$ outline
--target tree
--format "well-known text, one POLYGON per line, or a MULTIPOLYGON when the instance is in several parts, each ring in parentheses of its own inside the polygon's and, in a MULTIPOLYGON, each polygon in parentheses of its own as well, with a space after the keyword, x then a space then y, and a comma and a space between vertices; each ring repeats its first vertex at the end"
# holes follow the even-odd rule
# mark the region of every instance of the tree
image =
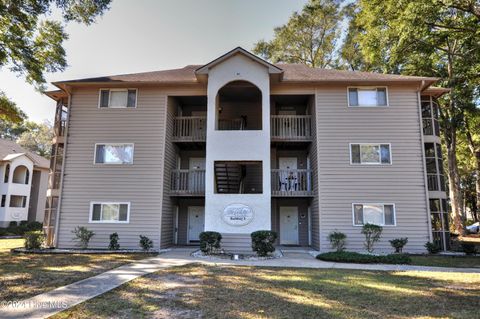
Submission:
POLYGON ((47 121, 40 124, 33 122, 29 121, 25 123, 25 130, 18 138, 17 143, 21 146, 44 157, 49 158, 51 149, 53 136, 54 136, 52 124, 47 121))
POLYGON ((359 31, 355 36, 355 42, 360 48, 361 53, 366 62, 385 72, 441 77, 440 85, 451 88, 452 92, 441 99, 441 109, 442 135, 447 151, 448 175, 450 196, 456 231, 463 233, 462 218, 463 201, 461 194, 461 185, 456 152, 459 132, 464 124, 464 113, 474 105, 473 83, 478 83, 478 76, 480 69, 480 29, 479 1, 469 0, 433 0, 429 1, 417 0, 358 0, 359 9, 354 20, 359 31))
POLYGON ((289 21, 285 25, 275 28, 273 40, 267 42, 263 40, 256 43, 253 52, 275 63, 279 62, 292 63, 300 63, 308 65, 312 67, 319 67, 323 68, 334 64, 335 58, 336 41, 340 33, 340 29, 339 25, 342 19, 343 13, 340 7, 341 0, 310 0, 300 13, 296 12, 290 17, 289 21))
MULTIPOLYGON (((111 0, 22 0, 1 0, 0 5, 0 68, 7 67, 13 72, 23 75, 28 83, 33 85, 40 90, 44 89, 45 79, 45 73, 50 72, 63 71, 66 66, 65 51, 62 44, 68 37, 61 22, 50 19, 42 19, 51 15, 53 8, 59 9, 65 22, 73 21, 89 25, 107 9, 111 0)), ((21 114, 13 103, 0 90, 0 119, 9 121, 18 122, 22 119, 21 114)))

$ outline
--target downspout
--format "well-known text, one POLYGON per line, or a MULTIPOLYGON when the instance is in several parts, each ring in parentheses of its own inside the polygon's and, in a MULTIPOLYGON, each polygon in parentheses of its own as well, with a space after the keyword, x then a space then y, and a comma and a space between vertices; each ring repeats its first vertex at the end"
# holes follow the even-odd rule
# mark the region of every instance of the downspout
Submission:
POLYGON ((68 138, 69 124, 71 113, 71 93, 66 86, 65 90, 67 94, 67 100, 68 98, 67 107, 67 117, 65 129, 64 138, 63 158, 60 182, 60 186, 58 200, 56 215, 55 225, 54 242, 54 247, 57 247, 58 241, 58 237, 59 225, 61 206, 62 202, 63 184, 65 168, 66 160, 66 154, 68 142, 68 138))
MULTIPOLYGON (((426 208, 427 220, 427 224, 429 235, 428 233, 429 242, 432 242, 433 240, 431 221, 430 209, 429 200, 429 195, 427 177, 426 165, 424 137, 423 134, 422 113, 421 110, 421 100, 420 89, 417 93, 417 105, 418 111, 419 123, 421 142, 422 164, 423 168, 423 173, 424 181, 426 208)), ((421 90, 424 86, 424 81, 422 82, 421 90)))

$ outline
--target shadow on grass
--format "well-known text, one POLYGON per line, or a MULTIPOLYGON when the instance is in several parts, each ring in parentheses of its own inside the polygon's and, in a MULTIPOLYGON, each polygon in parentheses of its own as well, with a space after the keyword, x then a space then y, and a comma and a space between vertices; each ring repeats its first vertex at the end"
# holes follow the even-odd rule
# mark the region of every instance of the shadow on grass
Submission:
POLYGON ((478 306, 480 299, 480 275, 469 275, 477 282, 470 284, 466 280, 459 284, 455 279, 456 274, 450 274, 445 277, 432 276, 424 278, 406 273, 393 273, 365 271, 263 268, 245 267, 221 267, 197 265, 188 265, 158 272, 133 281, 108 293, 67 311, 60 317, 88 318, 93 316, 97 318, 120 317, 158 317, 159 310, 168 317, 187 318, 197 318, 201 316, 207 318, 387 318, 430 317, 471 318, 478 316, 478 306))

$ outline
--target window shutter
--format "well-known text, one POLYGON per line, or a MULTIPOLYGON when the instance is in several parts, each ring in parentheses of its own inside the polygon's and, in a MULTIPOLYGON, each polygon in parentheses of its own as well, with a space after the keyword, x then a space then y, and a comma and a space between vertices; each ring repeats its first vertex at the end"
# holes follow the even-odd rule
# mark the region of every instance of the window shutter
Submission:
POLYGON ((126 204, 120 204, 119 213, 119 221, 127 221, 128 209, 128 205, 126 204))
POLYGON ((136 107, 136 95, 137 91, 135 90, 128 90, 127 107, 136 107))
POLYGON ((394 225, 395 223, 394 210, 393 205, 384 205, 384 213, 385 225, 394 225))
POLYGON ((387 105, 386 94, 386 89, 384 88, 378 88, 377 91, 377 105, 380 106, 385 106, 387 105))
POLYGON ((349 89, 349 106, 358 106, 358 90, 354 88, 350 88, 352 89, 349 89))
POLYGON ((354 224, 357 225, 363 225, 363 205, 359 204, 355 204, 357 205, 354 205, 354 224))
POLYGON ((100 221, 101 215, 101 204, 93 204, 92 220, 95 221, 100 221))
POLYGON ((387 144, 381 144, 381 163, 384 164, 390 164, 390 146, 387 144))
POLYGON ((108 107, 109 105, 109 90, 101 90, 100 105, 100 107, 108 107))
POLYGON ((360 156, 360 145, 358 144, 351 144, 351 159, 353 164, 359 164, 361 163, 360 156))

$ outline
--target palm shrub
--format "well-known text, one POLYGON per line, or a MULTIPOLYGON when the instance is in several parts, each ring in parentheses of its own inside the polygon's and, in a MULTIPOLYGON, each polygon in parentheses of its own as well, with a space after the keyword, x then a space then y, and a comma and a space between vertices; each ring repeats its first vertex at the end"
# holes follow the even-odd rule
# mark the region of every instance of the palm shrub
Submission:
POLYGON ((90 240, 95 234, 94 232, 89 230, 85 227, 81 226, 77 226, 72 232, 74 235, 73 240, 78 241, 79 241, 79 247, 83 249, 87 249, 90 240))
POLYGON ((344 251, 346 245, 346 241, 347 235, 341 232, 335 231, 329 234, 328 238, 330 242, 332 249, 334 249, 338 252, 344 251))
POLYGON ((121 247, 120 246, 118 242, 119 237, 117 233, 115 232, 111 234, 110 233, 109 239, 110 237, 109 249, 112 250, 117 250, 121 247))
POLYGON ((149 238, 147 236, 139 235, 140 239, 139 244, 142 249, 144 252, 148 252, 149 250, 153 248, 153 241, 149 238))
POLYGON ((408 238, 404 237, 406 238, 400 238, 394 239, 389 241, 391 245, 395 250, 395 253, 402 253, 403 249, 403 248, 408 242, 408 238))
POLYGON ((216 252, 216 251, 220 249, 222 236, 220 233, 212 231, 204 231, 206 232, 201 232, 199 236, 200 242, 200 249, 203 253, 207 254, 211 254, 216 252))
POLYGON ((441 247, 437 243, 427 242, 424 246, 430 254, 436 254, 441 251, 441 247))
POLYGON ((36 249, 40 249, 44 241, 44 235, 42 231, 29 231, 24 234, 24 240, 25 238, 24 245, 25 249, 30 250, 36 249))
POLYGON ((277 238, 277 233, 273 231, 265 230, 260 230, 251 233, 252 245, 252 250, 256 252, 258 255, 263 257, 268 255, 270 253, 275 251, 274 244, 277 238))
POLYGON ((368 252, 371 253, 374 251, 374 247, 373 249, 374 244, 380 240, 381 234, 383 230, 384 229, 380 226, 376 225, 367 223, 368 224, 363 225, 361 233, 365 235, 365 241, 364 245, 368 252))

